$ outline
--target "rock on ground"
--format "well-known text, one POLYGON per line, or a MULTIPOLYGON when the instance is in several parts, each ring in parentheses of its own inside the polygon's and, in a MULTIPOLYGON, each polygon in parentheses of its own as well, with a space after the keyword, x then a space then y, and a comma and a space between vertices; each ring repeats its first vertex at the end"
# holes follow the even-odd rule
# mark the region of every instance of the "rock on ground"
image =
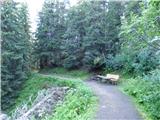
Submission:
POLYGON ((17 120, 32 120, 32 119, 36 120, 40 120, 46 116, 52 114, 54 109, 58 102, 63 101, 63 99, 65 95, 69 88, 67 87, 51 87, 47 89, 44 89, 38 92, 38 94, 36 98, 33 102, 30 108, 29 109, 27 105, 24 105, 18 108, 16 112, 13 114, 12 119, 17 120))

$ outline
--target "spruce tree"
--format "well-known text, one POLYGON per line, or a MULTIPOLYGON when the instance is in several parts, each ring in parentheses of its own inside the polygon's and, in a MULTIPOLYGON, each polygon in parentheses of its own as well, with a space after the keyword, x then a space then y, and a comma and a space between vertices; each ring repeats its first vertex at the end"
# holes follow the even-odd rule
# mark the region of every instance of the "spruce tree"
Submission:
POLYGON ((40 64, 40 68, 47 66, 59 66, 63 65, 66 68, 79 68, 83 66, 90 69, 96 69, 105 67, 105 62, 109 55, 114 56, 118 52, 120 48, 120 44, 118 35, 120 30, 119 28, 121 24, 122 9, 121 2, 119 2, 104 0, 98 1, 100 0, 90 1, 86 0, 80 1, 78 5, 71 7, 67 10, 67 5, 63 2, 54 1, 46 1, 42 10, 40 14, 40 19, 36 36, 37 36, 37 40, 35 46, 36 46, 35 50, 40 64), (59 7, 62 5, 64 7, 59 7))
POLYGON ((65 14, 66 10, 65 6, 65 2, 60 2, 57 0, 47 0, 49 1, 45 1, 42 11, 39 14, 40 21, 39 22, 36 36, 37 38, 35 45, 35 53, 39 62, 40 66, 40 68, 43 68, 47 66, 56 66, 60 65, 61 61, 62 54, 61 51, 61 46, 63 39, 63 35, 65 31, 65 21, 64 23, 65 18, 65 14))
POLYGON ((29 30, 28 17, 27 12, 27 8, 24 4, 23 6, 11 0, 6 1, 2 2, 1 12, 1 16, 2 44, 2 62, 1 60, 2 68, 2 110, 5 110, 13 105, 14 105, 14 100, 17 96, 22 84, 27 77, 27 76, 29 72, 29 63, 30 45, 29 38, 30 40, 29 30))

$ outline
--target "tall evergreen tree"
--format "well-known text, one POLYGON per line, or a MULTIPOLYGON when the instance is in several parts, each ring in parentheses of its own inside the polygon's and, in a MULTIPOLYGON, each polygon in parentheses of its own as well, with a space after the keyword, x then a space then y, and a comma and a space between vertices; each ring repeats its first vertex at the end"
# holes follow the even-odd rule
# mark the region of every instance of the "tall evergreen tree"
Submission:
POLYGON ((68 20, 67 18, 68 23, 67 30, 65 34, 66 38, 66 43, 69 42, 66 45, 66 49, 68 49, 67 59, 66 57, 64 64, 66 67, 70 67, 83 66, 91 68, 102 68, 105 64, 105 59, 107 58, 108 54, 116 54, 119 48, 119 40, 118 36, 119 32, 119 28, 121 24, 121 20, 120 18, 122 14, 121 8, 122 10, 121 2, 111 2, 106 0, 102 0, 100 1, 96 0, 94 1, 83 1, 77 6, 73 8, 71 8, 68 14, 68 20))
POLYGON ((2 110, 5 110, 13 105, 15 97, 17 97, 18 93, 19 88, 20 89, 23 82, 27 77, 27 75, 29 72, 29 63, 30 45, 29 38, 30 40, 29 29, 27 8, 25 5, 21 6, 17 3, 11 0, 7 0, 2 2, 1 13, 1 17, 2 43, 2 62, 1 60, 2 68, 2 95, 2 110))
POLYGON ((106 37, 107 32, 108 32, 106 27, 107 25, 108 19, 107 21, 107 16, 108 2, 105 0, 101 0, 103 1, 93 1, 86 3, 88 4, 86 12, 86 20, 87 18, 86 24, 87 24, 85 28, 86 34, 84 37, 84 40, 83 45, 85 48, 85 54, 83 59, 84 65, 89 67, 90 68, 102 68, 100 67, 104 66, 104 62, 106 53, 106 45, 108 40, 107 39, 107 35, 106 37))
POLYGON ((49 0, 45 1, 42 11, 39 15, 40 19, 38 26, 36 37, 37 37, 36 46, 35 48, 36 54, 40 64, 40 68, 47 66, 59 65, 61 61, 60 60, 62 56, 61 49, 61 44, 63 40, 63 35, 65 31, 65 15, 66 9, 65 2, 61 2, 57 0, 49 0))
POLYGON ((109 54, 116 55, 120 49, 120 45, 119 36, 121 24, 121 17, 123 14, 123 9, 122 2, 118 1, 110 1, 108 5, 108 9, 107 18, 108 19, 106 29, 107 27, 107 37, 109 44, 108 42, 109 47, 108 48, 109 54))
POLYGON ((42 12, 40 14, 40 21, 38 26, 36 48, 37 54, 39 58, 40 66, 42 69, 44 66, 57 65, 62 65, 67 68, 78 68, 83 66, 90 69, 96 68, 101 68, 105 66, 105 60, 109 54, 115 55, 118 51, 120 47, 118 46, 120 45, 118 36, 119 32, 119 27, 121 24, 121 18, 120 20, 122 14, 121 9, 122 9, 121 2, 114 2, 106 0, 100 0, 102 1, 96 0, 92 1, 84 0, 79 2, 79 5, 70 8, 66 10, 67 5, 63 2, 53 1, 46 1, 43 8, 42 12))
POLYGON ((69 68, 79 68, 77 67, 82 66, 82 61, 84 50, 82 44, 83 46, 83 39, 85 35, 85 11, 82 9, 81 8, 82 6, 78 7, 72 7, 68 12, 66 19, 67 29, 64 35, 65 39, 64 40, 64 46, 65 58, 63 64, 64 67, 69 68))

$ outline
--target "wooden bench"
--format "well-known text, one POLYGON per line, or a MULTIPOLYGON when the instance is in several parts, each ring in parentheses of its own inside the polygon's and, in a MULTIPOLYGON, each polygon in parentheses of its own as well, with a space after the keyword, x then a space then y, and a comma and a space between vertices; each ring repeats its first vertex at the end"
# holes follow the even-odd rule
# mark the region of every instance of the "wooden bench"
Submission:
POLYGON ((108 74, 105 76, 99 75, 95 76, 100 79, 101 79, 101 82, 105 82, 113 84, 117 84, 119 79, 119 75, 112 74, 108 74))

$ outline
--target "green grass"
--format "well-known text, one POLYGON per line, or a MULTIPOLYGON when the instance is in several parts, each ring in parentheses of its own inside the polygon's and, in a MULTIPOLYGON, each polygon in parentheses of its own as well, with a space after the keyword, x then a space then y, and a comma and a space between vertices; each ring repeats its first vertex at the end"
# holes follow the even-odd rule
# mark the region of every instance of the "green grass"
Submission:
POLYGON ((54 75, 58 75, 63 77, 72 78, 84 80, 86 80, 90 75, 87 71, 81 70, 68 70, 61 67, 57 67, 53 69, 51 69, 47 68, 49 69, 44 69, 39 72, 41 73, 45 73, 54 75))
POLYGON ((51 116, 46 119, 47 120, 90 120, 88 119, 92 120, 94 116, 94 112, 95 112, 97 105, 96 107, 97 98, 94 96, 93 95, 92 91, 83 85, 80 85, 77 89, 73 89, 69 91, 68 95, 65 97, 65 101, 64 102, 59 104, 55 110, 54 116, 51 116))
POLYGON ((122 85, 121 83, 121 88, 124 92, 132 97, 134 101, 137 105, 138 108, 142 114, 143 117, 147 120, 159 120, 160 118, 160 87, 160 83, 157 82, 159 81, 153 81, 151 76, 148 80, 145 79, 141 77, 132 78, 131 76, 130 79, 128 75, 121 78, 122 85))
POLYGON ((53 114, 55 115, 48 116, 47 120, 53 120, 51 119, 58 120, 64 120, 62 119, 68 120, 72 119, 73 120, 81 120, 80 118, 84 119, 82 120, 87 120, 93 116, 97 102, 97 100, 95 96, 91 90, 84 84, 83 80, 74 80, 75 76, 76 77, 85 79, 90 75, 85 72, 82 72, 82 70, 79 74, 77 69, 77 71, 66 71, 65 69, 57 68, 57 69, 51 70, 47 70, 45 71, 50 71, 52 72, 48 72, 49 74, 56 73, 59 75, 61 75, 66 74, 62 77, 66 76, 70 76, 68 77, 73 79, 64 79, 54 78, 54 76, 45 76, 38 73, 33 74, 26 82, 23 87, 23 90, 21 91, 19 96, 17 100, 16 101, 16 106, 13 107, 11 113, 15 110, 15 108, 23 103, 28 103, 26 104, 31 105, 33 100, 36 98, 38 91, 43 89, 44 87, 49 86, 67 86, 71 88, 65 97, 64 102, 58 104, 53 114), (31 99, 31 100, 28 99, 32 98, 31 99))

